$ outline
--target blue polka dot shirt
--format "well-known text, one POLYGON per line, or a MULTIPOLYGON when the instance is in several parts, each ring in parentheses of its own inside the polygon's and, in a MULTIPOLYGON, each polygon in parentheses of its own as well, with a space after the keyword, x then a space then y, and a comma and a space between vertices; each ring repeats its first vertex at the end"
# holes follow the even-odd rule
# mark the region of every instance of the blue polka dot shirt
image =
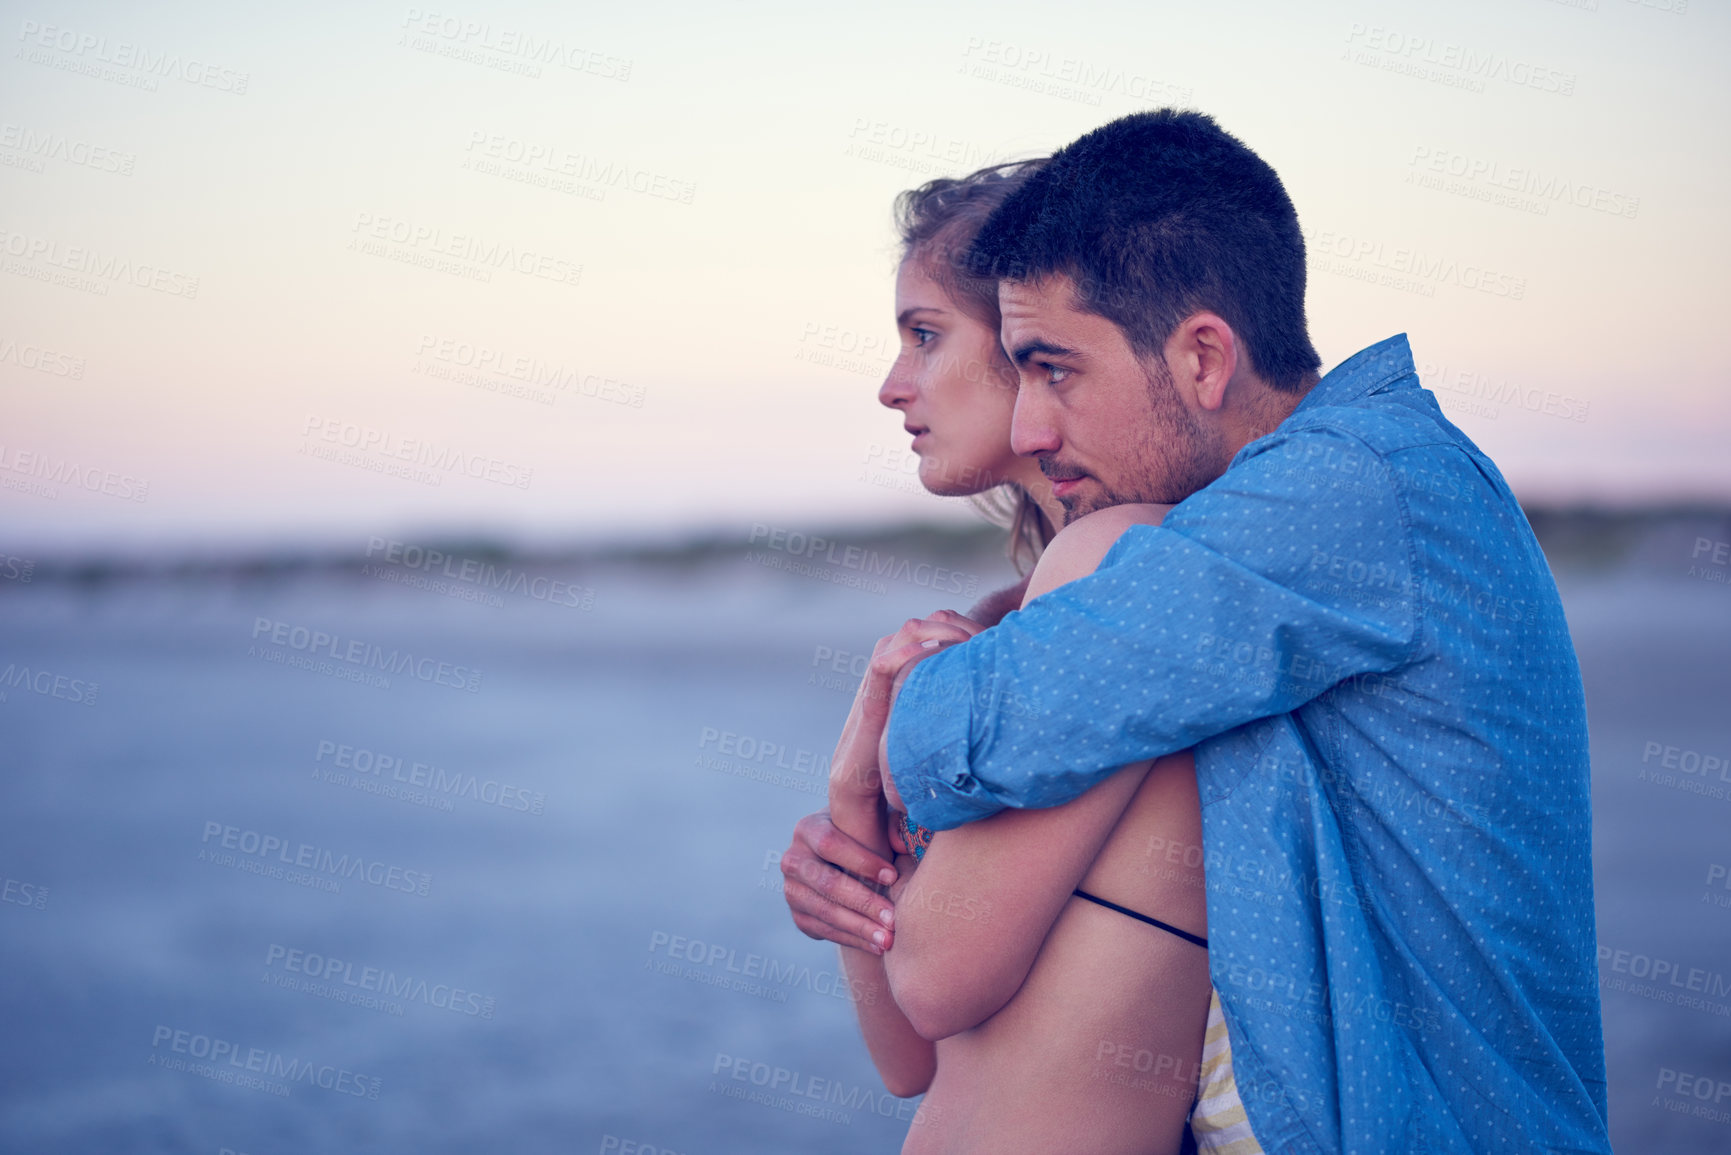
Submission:
POLYGON ((1203 817, 1211 972, 1228 1024, 1237 1084, 1253 1130, 1266 1151, 1610 1151, 1592 897, 1588 746, 1582 682, 1555 583, 1526 519, 1499 472, 1418 383, 1406 337, 1396 336, 1360 352, 1325 376, 1278 429, 1244 447, 1221 477, 1174 508, 1160 527, 1131 527, 1093 574, 1041 597, 991 630, 922 662, 907 679, 890 720, 889 765, 914 822, 939 831, 1010 808, 1049 807, 1073 799, 1121 765, 1194 746, 1203 817))

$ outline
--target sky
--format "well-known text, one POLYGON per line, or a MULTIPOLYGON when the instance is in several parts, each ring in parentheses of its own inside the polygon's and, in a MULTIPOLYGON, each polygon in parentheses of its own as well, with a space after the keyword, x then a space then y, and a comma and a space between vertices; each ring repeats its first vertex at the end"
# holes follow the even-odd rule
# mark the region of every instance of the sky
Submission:
POLYGON ((0 547, 46 556, 362 545, 375 536, 472 535, 536 544, 932 519, 970 520, 966 504, 918 493, 898 418, 875 403, 894 350, 892 198, 901 188, 1003 159, 1043 154, 1124 113, 1164 104, 1205 110, 1277 168, 1297 206, 1310 253, 1309 318, 1326 366, 1396 332, 1409 333, 1424 381, 1529 502, 1614 504, 1731 499, 1726 305, 1730 16, 1700 0, 1523 0, 919 5, 701 4, 306 4, 247 10, 211 3, 8 3, 0 25, 0 547))

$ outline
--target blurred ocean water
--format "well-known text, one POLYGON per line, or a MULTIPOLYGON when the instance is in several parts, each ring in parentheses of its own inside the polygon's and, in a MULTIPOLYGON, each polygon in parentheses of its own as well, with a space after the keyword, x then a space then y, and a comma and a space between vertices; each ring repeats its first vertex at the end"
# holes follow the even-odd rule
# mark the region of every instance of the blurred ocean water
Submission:
MULTIPOLYGON (((0 1150, 27 1152, 611 1152, 895 1151, 915 1105, 886 1095, 857 1039, 833 948, 805 940, 786 919, 775 861, 796 818, 822 804, 825 764, 870 643, 908 616, 973 600, 949 590, 1003 584, 1008 567, 984 553, 862 589, 733 553, 674 565, 601 564, 548 574, 579 594, 506 590, 484 601, 460 578, 436 590, 358 570, 0 583, 0 877, 0 1006, 0 1150)), ((1731 755, 1731 587, 1665 566, 1565 569, 1561 580, 1588 687, 1594 754, 1598 929, 1603 973, 1614 1139, 1628 1150, 1719 1151, 1731 1146, 1731 1102, 1697 1094, 1731 1079, 1731 773, 1701 769, 1731 755)))

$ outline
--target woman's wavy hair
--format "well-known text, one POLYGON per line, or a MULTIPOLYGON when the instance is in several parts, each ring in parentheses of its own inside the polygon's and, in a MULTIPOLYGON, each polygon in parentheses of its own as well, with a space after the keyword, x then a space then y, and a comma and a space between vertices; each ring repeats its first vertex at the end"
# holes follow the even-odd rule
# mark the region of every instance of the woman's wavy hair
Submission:
MULTIPOLYGON (((915 260, 961 311, 997 332, 1001 322, 997 293, 998 280, 989 266, 972 255, 973 243, 988 218, 1046 162, 1044 158, 998 163, 959 178, 941 178, 898 194, 893 211, 902 246, 902 261, 915 260)), ((1029 572, 1057 530, 1023 488, 1006 482, 969 499, 988 520, 1010 532, 1006 553, 1019 575, 1029 572)))

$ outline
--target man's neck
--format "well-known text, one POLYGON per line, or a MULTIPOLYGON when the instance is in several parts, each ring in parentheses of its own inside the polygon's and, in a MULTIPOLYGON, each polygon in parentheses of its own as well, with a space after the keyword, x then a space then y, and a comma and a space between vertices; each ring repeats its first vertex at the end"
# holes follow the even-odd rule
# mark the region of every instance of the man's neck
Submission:
POLYGON ((1227 455, 1228 461, 1248 444, 1272 432, 1285 421, 1321 379, 1313 374, 1296 390, 1276 390, 1255 381, 1244 403, 1231 414, 1227 429, 1227 438, 1230 451, 1227 455))

